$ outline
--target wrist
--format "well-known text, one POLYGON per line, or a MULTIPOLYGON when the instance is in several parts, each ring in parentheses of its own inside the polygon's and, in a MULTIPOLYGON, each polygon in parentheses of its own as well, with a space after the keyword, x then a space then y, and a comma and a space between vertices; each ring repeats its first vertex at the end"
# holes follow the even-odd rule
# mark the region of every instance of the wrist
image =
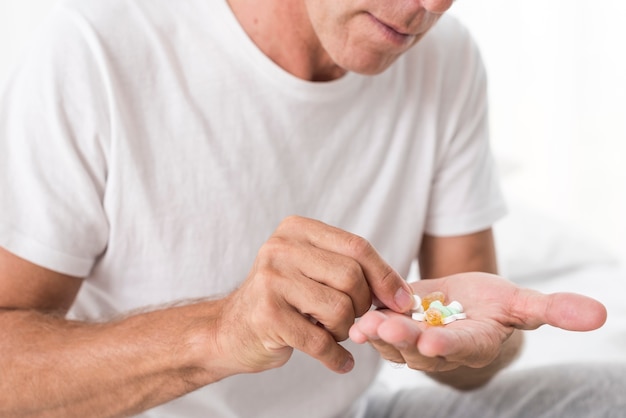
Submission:
POLYGON ((181 307, 182 313, 186 318, 187 325, 184 331, 183 343, 184 357, 184 366, 187 370, 192 371, 200 386, 204 386, 240 372, 232 362, 232 354, 223 348, 224 332, 220 331, 222 322, 221 307, 225 301, 222 300, 204 301, 181 307))
POLYGON ((502 370, 511 364, 518 356, 521 351, 523 340, 523 331, 515 330, 503 345, 499 355, 495 360, 486 366, 481 368, 461 367, 457 369, 445 372, 427 373, 427 375, 437 381, 451 386, 460 390, 470 390, 478 388, 486 384, 502 370))

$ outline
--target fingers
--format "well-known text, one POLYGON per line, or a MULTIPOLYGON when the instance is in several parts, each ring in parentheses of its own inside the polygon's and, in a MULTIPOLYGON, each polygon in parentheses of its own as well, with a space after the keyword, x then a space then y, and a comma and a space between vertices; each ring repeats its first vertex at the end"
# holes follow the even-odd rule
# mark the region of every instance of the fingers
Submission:
MULTIPOLYGON (((292 291, 286 291, 284 296, 295 297, 294 293, 300 293, 299 302, 307 303, 307 298, 313 299, 317 302, 334 304, 341 295, 330 295, 334 290, 351 300, 353 308, 349 314, 360 316, 369 310, 372 300, 372 296, 360 265, 350 257, 313 247, 301 248, 293 248, 303 245, 280 239, 271 239, 262 250, 262 263, 267 263, 267 267, 272 268, 276 275, 289 281, 302 279, 301 282, 312 280, 316 283, 324 284, 327 288, 309 286, 305 288, 300 288, 300 292, 292 291)), ((323 322, 321 318, 315 318, 323 322)))
POLYGON ((337 291, 331 288, 309 280, 293 280, 288 292, 280 295, 289 305, 296 308, 298 312, 306 318, 310 318, 312 323, 317 323, 330 333, 336 341, 342 341, 348 338, 348 330, 353 323, 356 316, 352 299, 345 293, 337 291))
POLYGON ((367 342, 369 340, 376 340, 380 338, 378 335, 378 328, 388 318, 380 311, 372 311, 363 316, 363 317, 350 328, 349 336, 355 343, 360 344, 367 342))
POLYGON ((589 331, 603 326, 607 315, 606 308, 599 302, 583 295, 567 293, 543 294, 533 290, 520 288, 498 276, 476 273, 468 273, 440 279, 424 280, 414 285, 420 293, 443 289, 450 298, 462 300, 468 315, 467 320, 454 322, 442 327, 428 325, 422 322, 413 321, 410 317, 389 311, 370 311, 353 325, 349 332, 350 338, 357 343, 369 342, 388 360, 405 362, 412 368, 430 372, 447 371, 463 366, 474 368, 482 368, 501 358, 513 358, 519 347, 519 341, 510 339, 516 329, 534 329, 545 324, 572 331, 589 331))
POLYGON ((556 293, 547 295, 530 289, 520 289, 512 299, 510 316, 514 318, 513 325, 522 329, 535 329, 545 324, 572 331, 589 331, 599 328, 605 323, 607 316, 606 307, 596 300, 586 296, 570 293, 556 293))
POLYGON ((346 256, 356 261, 359 265, 374 297, 381 301, 385 306, 397 312, 406 312, 412 308, 412 292, 409 286, 397 272, 383 260, 371 244, 363 238, 358 236, 311 219, 292 217, 285 220, 278 229, 279 233, 295 233, 304 234, 304 238, 313 245, 318 248, 346 256))
MULTIPOLYGON (((387 315, 381 311, 371 311, 365 315, 350 328, 350 337, 354 342, 359 343, 369 342, 377 348, 384 348, 385 345, 393 346, 395 350, 401 350, 412 346, 416 346, 419 337, 421 333, 415 322, 408 317, 403 315, 395 314, 389 310, 387 315)), ((393 354, 389 349, 386 353, 393 354)))
POLYGON ((399 363, 406 363, 399 350, 405 348, 405 344, 400 338, 393 341, 389 341, 383 338, 379 334, 380 330, 390 318, 381 311, 372 311, 363 316, 350 330, 350 338, 355 342, 360 344, 368 342, 387 360, 399 363), (401 346, 395 347, 394 342, 401 346))
POLYGON ((380 311, 372 311, 363 316, 350 330, 350 338, 357 343, 369 343, 387 360, 398 363, 405 363, 414 369, 425 371, 438 371, 451 370, 458 367, 459 363, 446 358, 435 351, 428 352, 429 340, 428 333, 423 332, 417 323, 407 316, 394 313, 389 311, 386 315, 380 311))
MULTIPOLYGON (((220 335, 229 335, 230 341, 226 349, 242 362, 248 372, 257 372, 283 365, 291 355, 293 348, 303 352, 318 360, 331 370, 340 373, 345 373, 353 369, 354 361, 352 355, 338 343, 328 330, 317 325, 308 318, 299 313, 296 309, 280 300, 265 298, 255 308, 245 312, 238 310, 234 312, 235 320, 231 319, 223 322, 227 324, 238 324, 220 333, 220 335), (251 317, 246 321, 242 316, 252 313, 251 317)), ((227 312, 238 304, 234 300, 234 304, 226 307, 227 312)), ((231 295, 230 300, 236 299, 231 295)))
POLYGON ((283 221, 274 233, 260 249, 248 279, 232 296, 233 303, 228 310, 232 323, 242 322, 250 324, 242 330, 243 337, 255 342, 243 347, 253 370, 282 364, 291 354, 290 349, 297 349, 317 359, 330 369, 340 373, 349 371, 353 365, 353 358, 338 342, 346 339, 355 319, 369 310, 373 298, 379 299, 385 306, 398 311, 405 311, 411 308, 413 300, 410 287, 379 255, 365 239, 314 220, 292 216, 283 221))
POLYGON ((354 367, 354 360, 351 354, 343 347, 336 342, 330 334, 323 329, 314 325, 303 317, 295 315, 294 320, 283 333, 284 337, 284 343, 289 346, 299 350, 318 360, 329 369, 338 373, 347 373, 354 367))
POLYGON ((468 316, 480 321, 494 320, 504 326, 531 330, 545 324, 573 331, 589 331, 601 327, 606 320, 607 310, 600 302, 583 295, 568 293, 556 293, 547 295, 531 289, 520 288, 504 278, 490 274, 473 272, 458 274, 439 279, 421 280, 414 284, 417 294, 425 294, 434 290, 443 290, 451 300, 459 300, 468 312, 468 316))

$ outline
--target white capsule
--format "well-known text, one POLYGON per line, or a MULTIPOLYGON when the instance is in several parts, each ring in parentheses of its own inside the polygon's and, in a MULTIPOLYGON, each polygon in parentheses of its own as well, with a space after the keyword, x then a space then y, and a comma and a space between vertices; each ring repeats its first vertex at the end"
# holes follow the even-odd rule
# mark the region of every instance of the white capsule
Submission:
POLYGON ((412 312, 415 313, 423 313, 424 311, 422 306, 422 302, 420 297, 416 294, 414 294, 413 297, 413 301, 412 312))
POLYGON ((416 312, 412 313, 412 319, 415 320, 423 322, 425 321, 425 314, 420 312, 416 312))

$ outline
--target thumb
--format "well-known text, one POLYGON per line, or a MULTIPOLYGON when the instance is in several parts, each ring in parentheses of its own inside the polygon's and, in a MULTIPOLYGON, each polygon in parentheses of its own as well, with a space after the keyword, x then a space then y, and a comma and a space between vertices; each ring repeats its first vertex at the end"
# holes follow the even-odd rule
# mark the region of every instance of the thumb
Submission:
POLYGON ((385 274, 377 274, 373 272, 366 272, 367 280, 372 293, 373 304, 380 308, 387 308, 400 313, 408 312, 413 306, 413 291, 407 282, 394 270, 390 266, 389 269, 385 274))
POLYGON ((562 293, 544 294, 530 289, 521 289, 513 303, 511 315, 518 320, 517 327, 523 329, 535 329, 545 324, 571 331, 590 331, 601 327, 606 322, 607 311, 604 305, 595 299, 580 294, 568 293, 562 293))
POLYGON ((326 249, 349 257, 358 262, 362 269, 372 294, 372 299, 380 301, 385 307, 400 313, 408 312, 413 306, 413 293, 410 287, 402 277, 388 264, 383 259, 370 242, 360 236, 335 228, 314 220, 299 218, 290 220, 290 222, 307 223, 296 231, 301 231, 306 229, 308 238, 312 244, 319 248, 326 249))

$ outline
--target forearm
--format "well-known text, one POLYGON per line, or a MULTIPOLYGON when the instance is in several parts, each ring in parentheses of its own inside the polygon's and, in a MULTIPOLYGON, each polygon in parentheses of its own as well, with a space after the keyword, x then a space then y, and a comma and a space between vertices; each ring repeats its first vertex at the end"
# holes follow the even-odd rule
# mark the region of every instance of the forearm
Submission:
MULTIPOLYGON (((0 416, 28 416, 97 417, 131 415, 168 401, 229 375, 228 371, 199 366, 198 344, 207 341, 205 330, 210 329, 217 314, 215 303, 200 303, 135 315, 114 322, 98 324, 74 322, 33 311, 4 311, 0 313, 0 328, 4 337, 0 340, 0 369, 4 372, 0 383, 0 416)), ((204 353, 209 359, 213 355, 218 365, 218 357, 208 345, 204 353)))
POLYGON ((488 365, 482 368, 459 367, 457 369, 445 372, 427 373, 432 379, 461 390, 469 390, 477 388, 485 384, 493 378, 497 373, 505 368, 515 360, 521 351, 523 340, 523 331, 516 330, 502 346, 500 353, 496 359, 488 365))

